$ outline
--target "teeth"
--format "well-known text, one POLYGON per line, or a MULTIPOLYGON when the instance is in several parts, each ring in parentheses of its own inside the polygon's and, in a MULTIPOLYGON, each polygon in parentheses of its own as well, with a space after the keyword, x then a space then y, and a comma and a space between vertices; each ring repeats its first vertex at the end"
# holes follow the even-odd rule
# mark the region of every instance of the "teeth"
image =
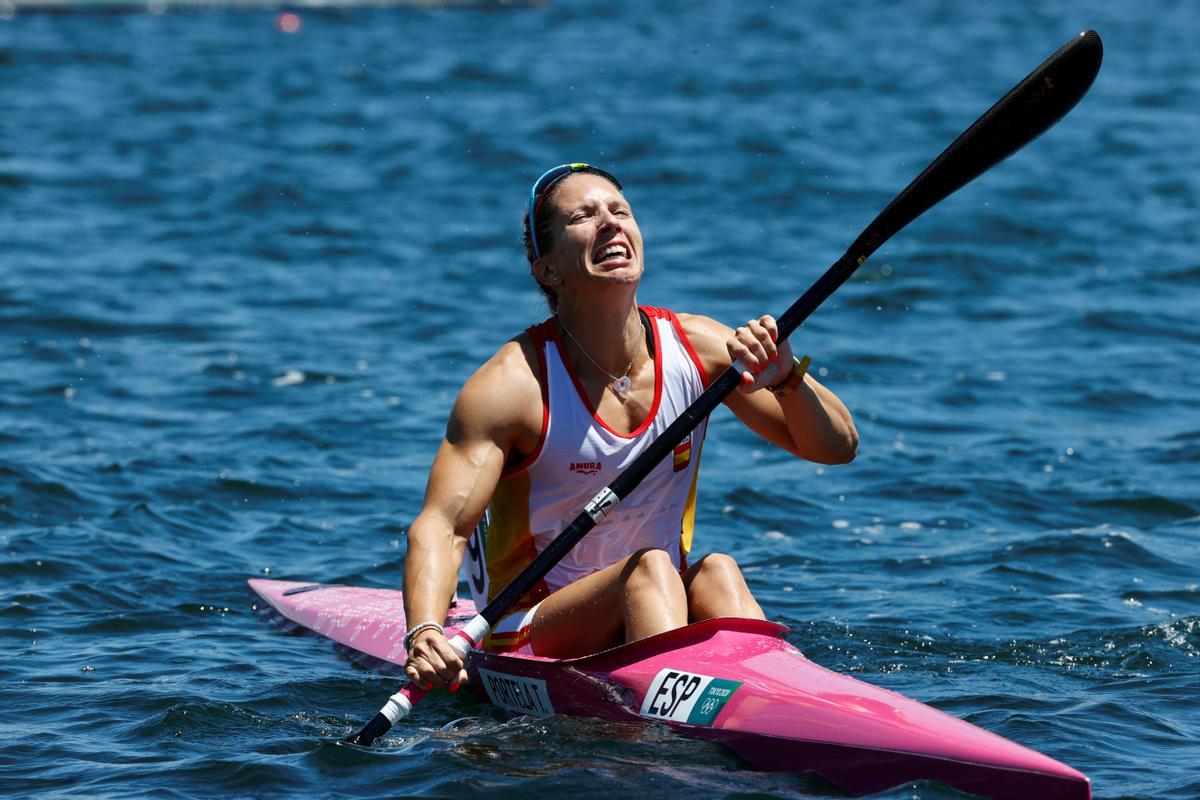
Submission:
POLYGON ((599 260, 602 261, 614 256, 627 257, 627 251, 623 246, 615 245, 604 249, 599 255, 599 260))

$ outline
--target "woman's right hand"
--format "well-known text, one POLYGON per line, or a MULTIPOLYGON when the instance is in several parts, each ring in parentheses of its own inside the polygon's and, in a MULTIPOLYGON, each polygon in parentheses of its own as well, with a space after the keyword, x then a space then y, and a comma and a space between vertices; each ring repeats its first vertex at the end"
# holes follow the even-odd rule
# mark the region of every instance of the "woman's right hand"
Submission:
POLYGON ((447 687, 456 692, 460 685, 469 681, 463 660, 451 646, 449 640, 435 629, 427 629, 419 632, 412 642, 405 668, 408 679, 423 689, 447 687))

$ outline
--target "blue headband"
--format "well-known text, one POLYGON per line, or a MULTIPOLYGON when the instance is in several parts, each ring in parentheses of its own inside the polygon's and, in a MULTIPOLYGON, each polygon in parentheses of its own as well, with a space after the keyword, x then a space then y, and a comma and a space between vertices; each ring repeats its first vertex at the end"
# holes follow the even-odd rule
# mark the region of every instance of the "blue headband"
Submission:
POLYGON ((540 250, 537 239, 536 216, 542 200, 548 189, 562 179, 571 174, 581 172, 598 175, 612 182, 619 190, 623 190, 620 182, 609 173, 601 169, 582 162, 575 162, 556 166, 548 170, 537 179, 530 190, 528 212, 528 220, 530 232, 530 238, 535 259, 540 258, 540 250))

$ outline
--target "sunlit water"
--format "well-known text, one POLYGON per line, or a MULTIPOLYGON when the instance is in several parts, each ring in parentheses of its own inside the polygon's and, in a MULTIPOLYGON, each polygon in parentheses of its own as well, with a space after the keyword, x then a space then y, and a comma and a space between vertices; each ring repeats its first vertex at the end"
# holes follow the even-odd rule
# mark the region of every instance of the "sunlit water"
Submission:
MULTIPOLYGON (((1106 64, 1090 96, 1054 131, 896 236, 794 338, 856 415, 863 445, 853 465, 820 469, 766 448, 722 410, 706 446, 698 550, 734 553, 770 617, 792 626, 791 640, 819 663, 902 692, 1052 755, 1091 775, 1099 798, 1200 797, 1200 551, 1197 204, 1200 197, 1200 70, 1194 10, 1184 2, 1039 3, 1005 7, 913 0, 897 4, 623 3, 559 3, 507 11, 379 9, 300 13, 300 30, 285 34, 276 12, 1 14, 0 31, 0 585, 0 792, 42 796, 428 796, 835 795, 833 788, 801 777, 755 773, 717 747, 642 728, 563 718, 512 720, 463 696, 433 696, 374 753, 332 745, 373 713, 394 682, 354 667, 319 639, 287 636, 250 611, 243 582, 252 575, 396 586, 428 467, 457 386, 505 340, 545 315, 518 248, 518 221, 529 180, 549 164, 582 159, 609 166, 623 179, 647 237, 649 271, 641 300, 736 321, 785 308, 911 177, 968 123, 1073 33, 1094 26, 1106 39, 1106 64)), ((918 785, 883 797, 948 797, 948 789, 918 785)))

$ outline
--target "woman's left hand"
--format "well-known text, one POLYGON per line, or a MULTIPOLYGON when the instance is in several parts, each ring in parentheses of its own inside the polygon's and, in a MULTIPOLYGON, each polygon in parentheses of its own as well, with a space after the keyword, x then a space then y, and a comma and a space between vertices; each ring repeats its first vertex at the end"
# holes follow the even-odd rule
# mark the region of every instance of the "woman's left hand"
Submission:
POLYGON ((725 342, 731 361, 740 362, 742 367, 740 390, 746 394, 781 382, 791 370, 793 363, 793 353, 789 341, 777 342, 778 328, 775 319, 767 314, 756 320, 750 320, 747 324, 736 329, 733 337, 725 342))

